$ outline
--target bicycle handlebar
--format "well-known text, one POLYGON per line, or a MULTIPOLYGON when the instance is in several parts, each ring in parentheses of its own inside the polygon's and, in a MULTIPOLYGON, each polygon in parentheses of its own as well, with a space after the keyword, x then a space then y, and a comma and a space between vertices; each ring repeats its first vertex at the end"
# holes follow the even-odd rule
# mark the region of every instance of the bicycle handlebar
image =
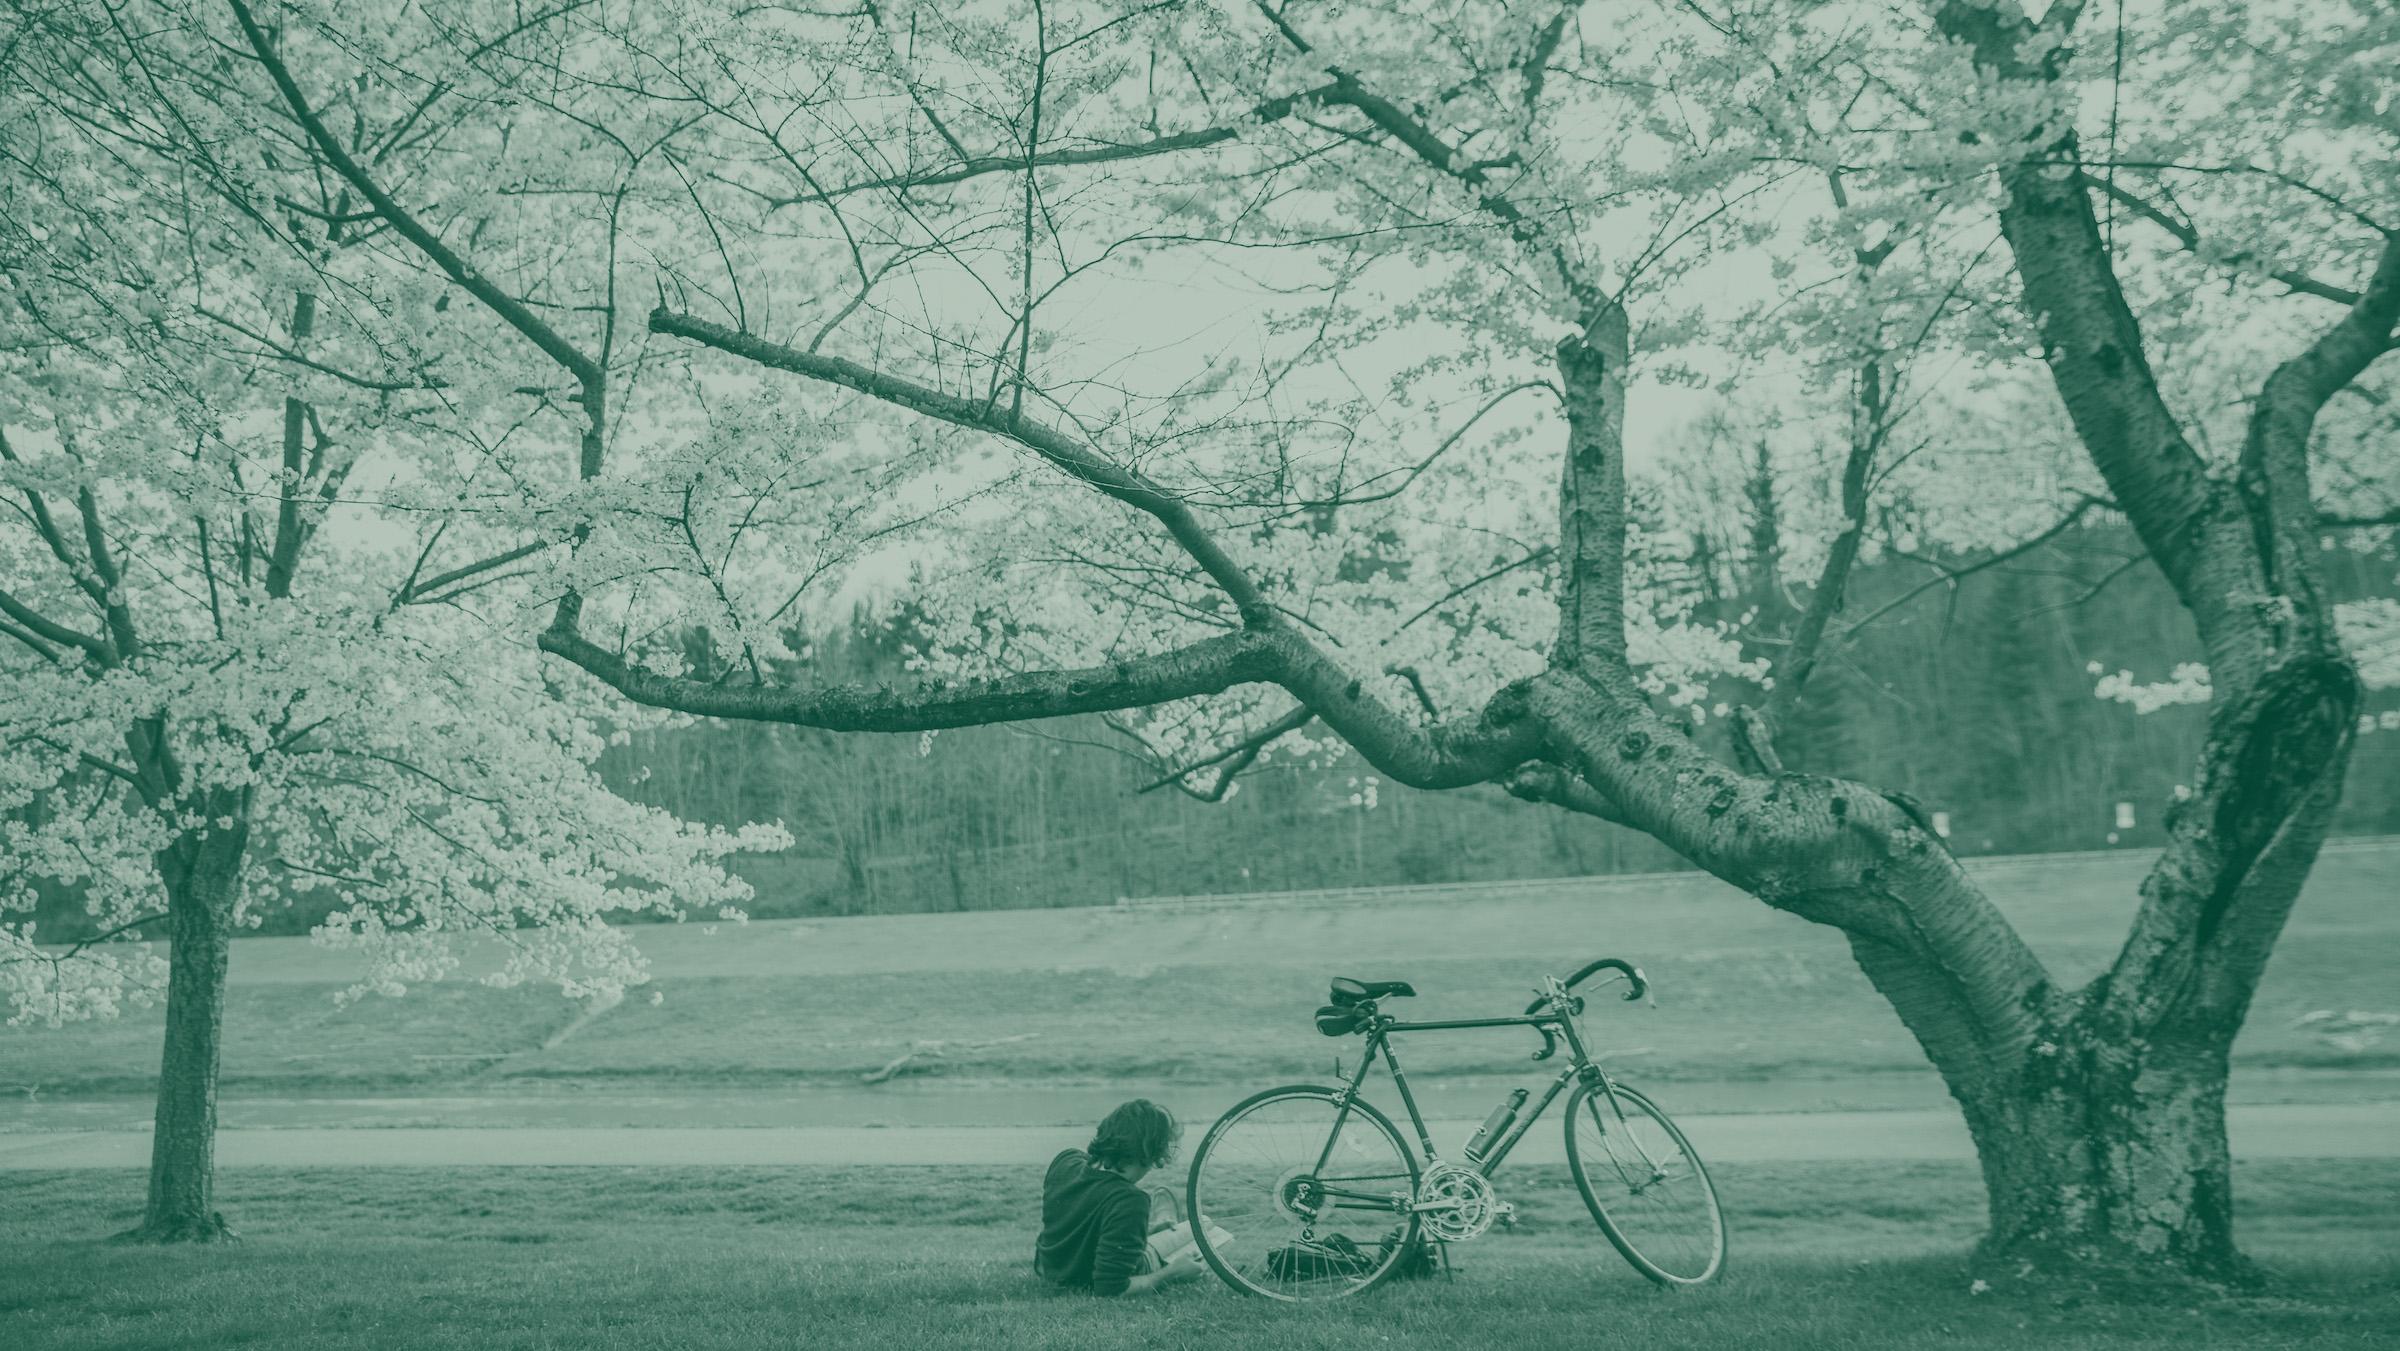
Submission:
MULTIPOLYGON (((1648 992, 1647 982, 1639 968, 1618 958, 1602 958, 1590 962, 1561 984, 1569 991, 1601 969, 1614 969, 1624 974, 1630 984, 1629 992, 1623 998, 1627 1001, 1639 1000, 1648 992)), ((1536 1061, 1550 1058, 1557 1050, 1556 1038, 1548 1026, 1538 1028, 1545 1040, 1544 1048, 1532 1056, 1536 1061)), ((1552 996, 1545 994, 1536 997, 1526 1008, 1525 1015, 1531 1016, 1553 1001, 1552 996)), ((1581 1001, 1576 999, 1570 1012, 1581 1013, 1581 1001)))
MULTIPOLYGON (((1594 973, 1605 968, 1615 969, 1623 973, 1630 983, 1630 989, 1623 999, 1628 1002, 1643 998, 1648 989, 1645 977, 1639 968, 1617 958, 1602 958, 1589 963, 1562 983, 1570 991, 1594 973)), ((1527 1006, 1525 1013, 1529 1016, 1539 1011, 1551 998, 1547 995, 1540 995, 1527 1006)))
POLYGON ((1628 1002, 1639 1000, 1647 993, 1647 981, 1640 969, 1620 959, 1612 958, 1602 958, 1589 963, 1565 983, 1571 989, 1596 972, 1605 968, 1613 968, 1623 973, 1630 982, 1630 989, 1623 999, 1628 1002))

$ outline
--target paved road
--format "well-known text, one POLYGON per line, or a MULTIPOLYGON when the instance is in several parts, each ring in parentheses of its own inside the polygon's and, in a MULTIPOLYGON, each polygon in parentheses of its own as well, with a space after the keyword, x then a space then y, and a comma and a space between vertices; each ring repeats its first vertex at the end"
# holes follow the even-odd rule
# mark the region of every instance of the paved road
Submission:
MULTIPOLYGON (((1082 1131, 1057 1127, 829 1127, 794 1128, 510 1129, 439 1128, 227 1130, 218 1134, 217 1161, 224 1167, 357 1167, 777 1165, 1019 1165, 1083 1141, 1082 1131)), ((1681 1122, 1702 1157, 1715 1162, 1875 1160, 1961 1160, 1973 1157, 1965 1128, 1954 1110, 1695 1116, 1681 1122)), ((2400 1157, 2400 1103, 2235 1106, 2229 1110, 2233 1152, 2243 1158, 2400 1157)), ((149 1161, 147 1132, 93 1131, 0 1136, 0 1170, 141 1167, 149 1161)), ((1514 1158, 1529 1163, 1563 1161, 1560 1132, 1538 1126, 1514 1158)), ((1469 1135, 1475 1122, 1433 1122, 1436 1139, 1451 1145, 1469 1135)))

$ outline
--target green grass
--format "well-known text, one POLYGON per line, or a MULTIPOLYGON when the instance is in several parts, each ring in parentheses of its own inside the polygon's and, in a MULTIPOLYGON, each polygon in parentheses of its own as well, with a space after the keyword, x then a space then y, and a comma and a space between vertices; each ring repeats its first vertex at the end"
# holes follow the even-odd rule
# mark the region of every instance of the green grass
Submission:
POLYGON ((142 1181, 135 1171, 13 1175, 0 1214, 0 1344, 14 1349, 275 1346, 398 1348, 869 1346, 1076 1347, 1637 1346, 2181 1348, 2384 1347, 2400 1317, 2400 1262, 2393 1229, 2400 1163, 2244 1165, 2238 1180, 2242 1239, 2278 1276, 2266 1292, 2128 1305, 1970 1292, 1962 1255, 1983 1220, 1975 1176, 1966 1166, 1755 1166, 1720 1170, 1734 1245, 1729 1278, 1717 1288, 1671 1295, 1653 1290, 1616 1259, 1556 1174, 1512 1182, 1523 1223, 1460 1248, 1457 1279, 1391 1289, 1333 1307, 1293 1310, 1241 1298, 1208 1280, 1121 1304, 1058 1296, 1025 1272, 1038 1170, 609 1169, 227 1172, 219 1195, 245 1240, 223 1247, 160 1250, 111 1246, 97 1237, 133 1219, 142 1181))
MULTIPOLYGON (((1231 1085, 1322 1073, 1333 1050, 1307 1023, 1331 973, 1412 979, 1419 1017, 1514 1011, 1535 979, 1592 953, 1624 954, 1646 966, 1658 990, 1656 1009, 1596 1005, 1592 1029, 1612 1047, 1641 1052, 1622 1066, 1643 1081, 1799 1083, 1858 1076, 1931 1079, 1920 1050, 1859 972, 1837 934, 1778 913, 1701 876, 1574 883, 1539 898, 1173 911, 1023 911, 638 929, 656 964, 656 985, 545 1049, 580 1011, 552 993, 454 982, 337 1008, 351 960, 290 938, 237 943, 223 1072, 229 1093, 516 1093, 585 1088, 676 1093, 695 1089, 846 1085, 924 1040, 1007 1043, 925 1064, 927 1075, 1031 1086, 1146 1078, 1231 1085)), ((2389 955, 2400 946, 2400 909, 2388 904, 2400 846, 2328 853, 2313 876, 2235 1047, 2236 1074, 2294 1068, 2389 1070, 2400 1065, 2400 1037, 2344 1048, 2294 1024, 2307 1011, 2394 1008, 2389 955)), ((2111 957, 2130 917, 2145 859, 2129 854, 1981 868, 1986 887, 2062 980, 2087 979, 2111 957)), ((159 1014, 146 1010, 112 1024, 0 1030, 0 1091, 34 1089, 49 1099, 145 1092, 155 1078, 159 1014)), ((1504 1035, 1419 1039, 1407 1063, 1420 1077, 1511 1068, 1524 1046, 1504 1035)))

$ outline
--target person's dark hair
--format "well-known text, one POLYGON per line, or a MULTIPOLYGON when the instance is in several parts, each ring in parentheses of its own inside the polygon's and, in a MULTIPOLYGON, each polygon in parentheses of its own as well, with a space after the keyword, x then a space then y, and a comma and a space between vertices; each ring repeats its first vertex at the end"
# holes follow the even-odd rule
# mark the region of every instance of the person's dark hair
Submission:
POLYGON ((1101 1122, 1086 1153, 1095 1164, 1107 1167, 1155 1167, 1167 1160, 1181 1132, 1180 1125, 1168 1110, 1146 1099, 1134 1099, 1114 1108, 1101 1122))

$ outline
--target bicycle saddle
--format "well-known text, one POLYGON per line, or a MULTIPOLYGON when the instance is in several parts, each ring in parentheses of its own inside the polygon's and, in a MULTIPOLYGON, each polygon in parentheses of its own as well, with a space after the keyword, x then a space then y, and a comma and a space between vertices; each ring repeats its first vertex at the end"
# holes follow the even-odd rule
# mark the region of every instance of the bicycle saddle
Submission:
POLYGON ((1332 980, 1329 996, 1333 1004, 1343 1006, 1390 997, 1412 997, 1415 993, 1413 987, 1406 981, 1360 981, 1352 978, 1342 977, 1332 980))

